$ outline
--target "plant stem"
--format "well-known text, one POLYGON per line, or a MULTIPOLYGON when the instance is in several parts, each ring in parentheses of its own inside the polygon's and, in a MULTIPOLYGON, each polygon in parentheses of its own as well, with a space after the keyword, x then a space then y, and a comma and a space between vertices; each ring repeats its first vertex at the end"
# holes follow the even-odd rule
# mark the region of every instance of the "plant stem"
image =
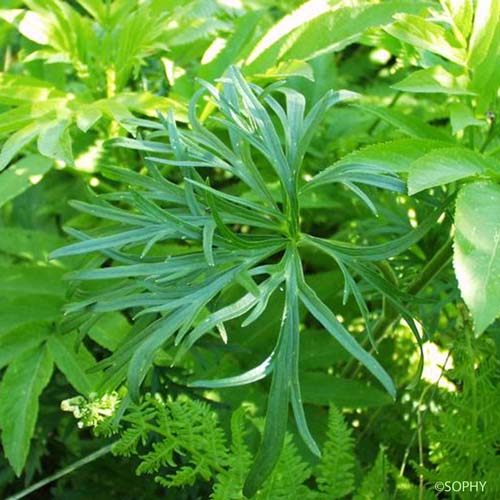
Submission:
POLYGON ((430 283, 434 277, 438 275, 450 262, 452 258, 453 241, 450 237, 446 242, 431 259, 418 276, 409 286, 406 293, 412 294, 416 294, 422 291, 428 283, 430 283))
MULTIPOLYGON (((426 265, 418 276, 408 287, 406 291, 410 294, 415 295, 422 291, 428 283, 444 269, 448 265, 452 258, 452 249, 453 243, 450 237, 446 242, 426 265)), ((381 341, 385 332, 394 322, 398 320, 400 315, 395 308, 391 307, 384 311, 377 321, 372 331, 373 338, 377 344, 381 341)), ((352 359, 347 363, 342 371, 342 376, 346 375, 352 367, 356 360, 352 359)), ((363 347, 368 342, 366 338, 362 343, 363 347)))
POLYGON ((81 459, 53 474, 54 475, 49 476, 21 491, 5 499, 8 500, 17 500, 25 497, 50 483, 59 479, 62 477, 71 473, 85 465, 109 453, 111 450, 114 443, 112 443, 101 448, 81 459))
MULTIPOLYGON (((420 406, 417 410, 417 432, 418 446, 419 464, 421 471, 424 466, 423 451, 423 442, 422 431, 423 425, 421 409, 420 406)), ((420 470, 419 475, 419 500, 424 500, 424 476, 420 470)))
MULTIPOLYGON (((390 283, 396 288, 399 288, 399 281, 396 274, 387 260, 377 262, 377 266, 386 280, 390 283)), ((383 299, 382 310, 382 317, 388 317, 397 314, 397 311, 392 303, 384 295, 383 299)))
POLYGON ((421 395, 418 401, 417 412, 418 415, 417 420, 417 428, 414 432, 406 448, 402 463, 400 468, 399 475, 403 477, 410 451, 417 436, 421 437, 421 430, 422 432, 425 417, 429 409, 429 403, 424 411, 421 410, 425 396, 429 390, 432 391, 430 395, 429 402, 433 400, 436 393, 439 387, 439 384, 445 372, 448 363, 451 357, 452 350, 450 349, 440 371, 439 377, 433 386, 427 386, 423 388, 421 395))
MULTIPOLYGON (((408 294, 415 295, 421 292, 450 262, 452 258, 452 251, 453 243, 450 237, 443 246, 438 251, 426 265, 419 274, 408 287, 406 291, 408 294)), ((382 335, 388 327, 398 319, 399 319, 399 314, 395 308, 390 308, 385 317, 381 317, 379 321, 375 326, 374 333, 382 335)))
POLYGON ((479 153, 483 153, 494 137, 495 137, 496 127, 495 119, 491 117, 490 124, 487 134, 482 144, 479 149, 479 153))
MULTIPOLYGON (((475 368, 474 352, 472 342, 473 334, 467 319, 464 328, 466 340, 466 347, 468 367, 468 380, 464 378, 464 392, 470 390, 472 402, 472 406, 471 410, 472 414, 471 423, 471 428, 473 435, 478 431, 478 415, 477 392, 477 384, 475 368)), ((471 452, 468 457, 468 461, 469 477, 473 477, 474 467, 473 456, 471 452)), ((473 440, 473 446, 475 446, 475 442, 473 440)))

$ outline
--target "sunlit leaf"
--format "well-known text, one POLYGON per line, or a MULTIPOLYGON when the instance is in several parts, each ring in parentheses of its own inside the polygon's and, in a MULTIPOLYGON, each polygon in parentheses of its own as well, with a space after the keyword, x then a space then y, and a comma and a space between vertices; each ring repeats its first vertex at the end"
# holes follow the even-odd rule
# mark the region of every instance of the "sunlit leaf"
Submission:
POLYGON ((500 187, 492 182, 477 182, 464 186, 461 190, 457 200, 455 216, 456 230, 454 248, 454 266, 462 296, 472 314, 476 335, 481 334, 494 320, 500 313, 500 213, 498 209, 500 205, 500 187))

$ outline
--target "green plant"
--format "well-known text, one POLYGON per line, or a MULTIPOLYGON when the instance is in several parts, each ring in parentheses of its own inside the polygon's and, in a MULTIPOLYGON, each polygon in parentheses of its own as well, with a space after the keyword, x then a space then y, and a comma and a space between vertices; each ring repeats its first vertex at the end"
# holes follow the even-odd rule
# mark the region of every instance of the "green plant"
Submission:
MULTIPOLYGON (((147 394, 140 403, 129 408, 118 423, 114 417, 105 417, 99 422, 86 421, 85 425, 94 426, 96 434, 119 435, 118 440, 113 444, 112 453, 119 456, 139 455, 140 461, 136 471, 138 475, 151 474, 158 483, 181 496, 181 490, 176 489, 195 485, 197 478, 214 483, 210 499, 238 500, 243 498, 242 487, 252 463, 253 457, 246 443, 250 421, 261 429, 263 423, 258 419, 251 419, 248 408, 242 407, 232 413, 230 426, 231 442, 230 446, 216 414, 207 403, 184 397, 164 400, 158 393, 155 397, 147 394)), ((324 454, 315 468, 311 468, 300 455, 290 433, 286 435, 276 466, 253 497, 257 499, 272 498, 278 499, 297 498, 343 498, 354 490, 354 470, 355 458, 351 430, 337 408, 331 406, 329 412, 327 437, 324 446, 324 454), (317 489, 310 485, 311 477, 315 478, 317 489)), ((382 448, 375 462, 363 481, 356 490, 355 498, 362 500, 388 495, 391 491, 387 483, 390 475, 395 475, 394 467, 388 461, 382 448)), ((76 417, 80 418, 96 407, 96 402, 80 400, 77 405, 71 404, 76 417)))
MULTIPOLYGON (((497 90, 500 83, 500 75, 496 69, 500 55, 496 41, 500 33, 499 21, 500 9, 496 2, 480 1, 473 6, 471 2, 449 2, 442 0, 443 10, 439 19, 426 16, 398 15, 396 21, 384 29, 399 40, 405 48, 409 46, 413 56, 412 63, 426 68, 412 73, 393 87, 401 91, 444 94, 447 98, 444 103, 445 112, 449 117, 453 138, 449 131, 446 139, 451 145, 439 150, 433 149, 412 162, 409 168, 405 166, 403 171, 408 171, 408 188, 411 195, 427 189, 465 180, 465 184, 458 194, 455 218, 456 223, 454 265, 463 297, 473 315, 477 334, 482 333, 498 315, 498 288, 499 262, 497 249, 500 227, 495 207, 499 200, 498 182, 500 169, 498 161, 492 154, 491 143, 497 132, 497 90), (429 54, 433 54, 430 63, 425 60, 429 54)), ((383 112, 378 116, 398 126, 402 117, 392 113, 383 112)), ((406 132, 420 137, 430 137, 430 130, 414 127, 406 132)))
MULTIPOLYGON (((440 403, 449 410, 439 415, 428 433, 430 448, 429 458, 435 470, 428 468, 422 472, 428 481, 451 477, 482 477, 489 486, 485 494, 485 498, 495 498, 500 486, 497 475, 493 472, 498 469, 499 458, 497 453, 499 441, 496 426, 498 419, 498 377, 500 372, 494 346, 490 340, 483 338, 475 342, 471 325, 466 323, 461 335, 457 338, 453 347, 454 368, 447 371, 446 376, 455 384, 461 387, 460 394, 454 393, 445 394, 440 403)), ((474 493, 464 494, 463 498, 474 498, 474 493)))
MULTIPOLYGON (((87 397, 97 386, 99 376, 86 374, 85 370, 95 362, 94 354, 83 345, 76 349, 78 336, 74 331, 65 336, 60 334, 61 308, 67 289, 61 278, 66 268, 47 264, 47 254, 62 242, 58 229, 59 221, 71 216, 63 199, 70 191, 78 198, 93 173, 98 176, 98 164, 104 138, 120 133, 115 123, 133 131, 126 121, 133 117, 132 111, 145 115, 173 106, 182 114, 183 104, 165 97, 165 89, 157 88, 160 77, 145 84, 144 67, 152 63, 151 56, 164 54, 167 48, 201 40, 201 53, 208 34, 228 29, 230 14, 215 4, 203 7, 200 2, 170 3, 123 1, 103 3, 89 1, 72 4, 55 0, 51 2, 25 2, 26 8, 17 8, 21 2, 3 2, 0 17, 16 28, 22 37, 10 36, 1 50, 4 70, 0 77, 0 97, 2 148, 0 156, 0 204, 3 208, 0 224, 2 235, 1 261, 3 281, 0 291, 3 300, 1 339, 3 353, 0 365, 5 370, 4 393, 12 394, 33 383, 35 391, 20 391, 19 404, 13 407, 7 399, 3 399, 0 410, 3 430, 2 438, 5 454, 18 476, 33 459, 29 450, 36 432, 40 397, 51 389, 57 376, 54 366, 61 371, 75 390, 87 397), (39 367, 47 376, 37 380, 39 367), (38 154, 33 154, 31 143, 35 141, 38 154), (33 363, 30 369, 22 369, 28 360, 33 363), (50 171, 56 164, 57 172, 52 175, 50 171), (37 204, 42 198, 45 209, 37 204)), ((101 348, 113 350, 117 341, 129 330, 124 315, 107 315, 98 321, 92 320, 86 323, 87 332, 101 348)), ((2 22, 2 33, 8 26, 2 22)))
MULTIPOLYGON (((175 109, 177 117, 185 117, 185 105, 179 98, 175 100, 165 96, 167 86, 156 81, 146 84, 143 75, 153 56, 160 57, 173 48, 206 40, 208 36, 229 29, 229 15, 214 2, 169 2, 126 0, 107 2, 82 0, 75 5, 58 0, 45 1, 25 0, 27 9, 0 9, 0 18, 14 26, 23 37, 36 45, 34 50, 19 51, 15 69, 0 74, 1 135, 7 135, 0 153, 0 171, 5 169, 18 154, 36 140, 36 148, 41 155, 71 167, 75 166, 74 146, 89 132, 97 150, 102 149, 102 137, 119 135, 121 129, 133 134, 136 128, 128 122, 135 114, 153 116, 160 110, 175 109)), ((27 189, 33 176, 42 177, 54 164, 37 156, 19 166, 27 189)), ((15 186, 7 171, 1 178, 11 191, 0 198, 0 203, 7 202, 15 186)), ((77 159, 83 152, 79 146, 76 151, 77 159)))
POLYGON ((167 494, 179 498, 282 498, 434 498, 433 481, 472 478, 488 482, 486 497, 498 497, 494 400, 498 385, 499 222, 498 49, 500 10, 495 1, 313 0, 303 3, 270 0, 157 2, 135 0, 51 2, 0 0, 0 62, 0 103, 3 170, 0 175, 0 357, 1 496, 20 498, 34 492, 53 498, 150 498, 167 494), (124 446, 128 438, 140 440, 129 456, 107 455, 115 438, 124 446), (98 424, 98 437, 79 429, 98 424))
POLYGON ((81 280, 119 280, 104 294, 87 298, 70 306, 69 311, 81 314, 89 310, 100 312, 138 306, 146 325, 139 334, 126 342, 113 356, 100 364, 115 383, 120 383, 126 369, 128 386, 132 399, 138 400, 139 389, 159 349, 172 340, 178 347, 176 361, 203 336, 217 330, 225 343, 229 340, 224 323, 249 313, 242 326, 249 325, 264 312, 272 295, 284 291, 285 296, 279 335, 271 354, 258 366, 243 374, 216 381, 196 381, 194 387, 222 388, 251 383, 271 374, 272 382, 262 447, 248 480, 247 490, 250 495, 275 466, 285 437, 288 406, 291 402, 299 432, 312 451, 319 455, 319 449, 309 431, 302 407, 298 367, 299 353, 299 303, 303 304, 340 345, 363 364, 394 397, 395 389, 389 376, 374 358, 363 349, 306 282, 299 252, 302 247, 316 248, 333 258, 341 270, 345 281, 345 298, 352 292, 369 328, 368 310, 353 274, 358 273, 385 296, 411 325, 414 321, 400 299, 405 296, 393 289, 373 263, 401 252, 424 235, 442 212, 438 209, 432 211, 426 222, 407 235, 384 244, 364 247, 304 234, 300 227, 300 201, 302 194, 329 183, 344 183, 373 208, 372 202, 357 184, 381 187, 397 192, 403 189, 401 182, 382 166, 367 169, 349 163, 322 171, 306 184, 302 179, 301 165, 308 146, 324 113, 337 102, 353 96, 345 92, 329 93, 305 113, 305 99, 292 89, 277 87, 286 98, 286 111, 271 94, 256 86, 249 86, 236 69, 231 69, 220 92, 209 84, 204 84, 222 115, 213 119, 226 129, 231 145, 225 145, 216 134, 201 125, 196 116, 196 105, 201 93, 193 99, 190 108, 190 130, 178 130, 171 115, 159 126, 161 137, 168 135, 169 142, 125 140, 121 143, 161 156, 148 156, 146 165, 151 176, 145 177, 115 168, 107 168, 109 175, 133 186, 134 190, 120 196, 133 210, 113 206, 103 199, 93 204, 75 203, 75 207, 92 215, 121 223, 121 227, 93 235, 70 229, 71 234, 83 240, 52 253, 53 258, 99 251, 118 265, 75 272, 71 277, 81 280), (245 184, 248 192, 239 198, 209 186, 209 176, 203 178, 197 169, 221 170, 245 184), (146 257, 156 244, 172 240, 184 242, 183 254, 146 257), (183 169, 184 187, 174 185, 163 177, 156 165, 172 165, 183 169), (220 302, 220 294, 229 286, 240 286, 241 296, 228 305, 220 302), (283 131, 283 148, 278 130, 265 106, 275 114, 283 131), (272 193, 267 184, 274 178, 278 188, 272 193), (245 228, 235 232, 235 225, 245 228))

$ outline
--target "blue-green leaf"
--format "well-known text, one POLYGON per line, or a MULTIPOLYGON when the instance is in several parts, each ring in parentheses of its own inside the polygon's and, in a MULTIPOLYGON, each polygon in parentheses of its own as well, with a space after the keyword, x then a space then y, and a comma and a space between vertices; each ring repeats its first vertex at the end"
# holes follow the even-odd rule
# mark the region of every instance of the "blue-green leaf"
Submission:
POLYGON ((357 359, 373 374, 386 389, 391 396, 395 398, 396 390, 390 377, 381 365, 367 352, 363 349, 353 337, 338 320, 329 308, 321 301, 312 288, 307 285, 303 279, 300 284, 300 299, 311 313, 340 344, 345 349, 353 356, 357 359))

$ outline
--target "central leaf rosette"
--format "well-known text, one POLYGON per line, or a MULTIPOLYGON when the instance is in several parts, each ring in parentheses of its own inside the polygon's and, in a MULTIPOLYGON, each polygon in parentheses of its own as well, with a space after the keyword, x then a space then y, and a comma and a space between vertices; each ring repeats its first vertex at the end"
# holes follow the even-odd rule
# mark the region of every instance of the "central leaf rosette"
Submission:
POLYGON ((265 89, 245 81, 238 69, 232 68, 216 88, 205 82, 190 104, 188 127, 179 128, 171 114, 157 123, 138 119, 137 124, 152 130, 145 139, 119 139, 118 143, 146 154, 147 176, 118 167, 105 167, 105 175, 130 187, 129 191, 96 197, 92 203, 74 202, 76 209, 113 223, 91 234, 68 228, 79 241, 55 252, 53 258, 99 252, 98 265, 107 267, 87 268, 72 274, 72 279, 83 281, 110 280, 109 288, 68 306, 70 318, 130 308, 136 314, 133 334, 110 356, 97 365, 108 373, 106 390, 114 390, 126 378, 131 399, 139 399, 140 388, 161 349, 174 350, 176 363, 204 336, 217 332, 224 343, 232 340, 224 324, 239 317, 247 328, 263 314, 276 291, 285 290, 281 325, 263 363, 245 373, 217 380, 191 382, 192 387, 221 389, 255 382, 267 376, 272 378, 262 445, 245 486, 247 495, 255 491, 275 465, 283 445, 291 405, 299 433, 314 454, 321 453, 308 428, 302 405, 298 364, 300 331, 299 308, 301 304, 352 356, 364 365, 394 397, 395 388, 388 374, 371 354, 364 350, 305 281, 300 249, 308 246, 332 256, 344 275, 346 297, 352 293, 363 315, 370 336, 368 310, 354 274, 362 277, 392 303, 419 337, 410 315, 400 301, 405 299, 382 275, 374 263, 396 255, 421 238, 440 215, 439 209, 407 235, 384 244, 363 247, 301 233, 300 222, 301 196, 330 183, 342 183, 373 208, 368 196, 358 187, 359 183, 404 193, 404 184, 385 168, 346 162, 325 169, 306 184, 300 172, 309 144, 323 116, 334 105, 356 95, 346 91, 329 92, 307 111, 304 95, 277 83, 265 89), (247 187, 243 196, 236 196, 210 182, 214 172, 224 172, 247 187), (224 289, 239 284, 240 296, 228 305, 218 301, 224 289), (161 246, 167 242, 178 242, 184 247, 181 254, 161 255, 161 246), (197 114, 203 96, 209 96, 203 115, 212 114, 203 124, 197 114), (181 173, 181 184, 173 183, 166 174, 174 169, 181 173))

